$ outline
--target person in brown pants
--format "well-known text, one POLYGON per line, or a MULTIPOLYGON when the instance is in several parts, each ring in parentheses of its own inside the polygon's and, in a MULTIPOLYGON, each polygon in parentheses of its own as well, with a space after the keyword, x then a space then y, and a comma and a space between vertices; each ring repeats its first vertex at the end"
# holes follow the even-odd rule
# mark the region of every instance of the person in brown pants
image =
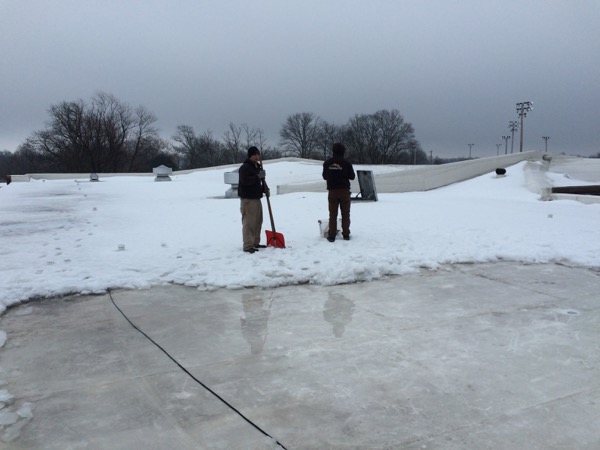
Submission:
POLYGON ((327 181, 329 213, 329 229, 327 238, 329 242, 334 242, 337 232, 337 220, 338 208, 340 209, 342 218, 342 235, 344 240, 350 240, 350 207, 351 203, 350 188, 350 180, 355 180, 355 173, 351 162, 344 158, 345 150, 345 146, 341 143, 335 143, 332 147, 333 156, 325 161, 323 165, 323 179, 327 181))

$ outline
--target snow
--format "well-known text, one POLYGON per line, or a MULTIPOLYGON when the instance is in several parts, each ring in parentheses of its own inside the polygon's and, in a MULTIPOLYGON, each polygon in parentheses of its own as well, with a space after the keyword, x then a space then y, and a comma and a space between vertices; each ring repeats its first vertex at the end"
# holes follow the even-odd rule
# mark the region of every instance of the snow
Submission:
MULTIPOLYGON (((172 282, 207 290, 256 286, 265 288, 299 283, 332 284, 369 280, 455 263, 513 260, 527 263, 559 261, 580 266, 600 267, 600 241, 597 230, 600 222, 600 204, 585 205, 574 201, 541 201, 539 193, 532 191, 526 162, 510 167, 505 178, 492 173, 433 191, 392 194, 379 193, 379 201, 352 203, 352 240, 330 243, 320 236, 318 220, 327 220, 327 192, 275 195, 275 185, 321 180, 321 165, 299 161, 280 161, 266 165, 276 230, 285 236, 287 249, 267 248, 253 254, 242 253, 241 221, 238 200, 223 198, 228 187, 223 174, 233 168, 216 168, 172 175, 172 182, 155 182, 153 176, 125 176, 103 177, 96 183, 88 179, 34 180, 3 185, 0 191, 0 311, 11 305, 37 298, 76 293, 103 293, 109 288, 145 288, 172 282)), ((409 169, 397 166, 355 166, 376 173, 409 169)), ((564 184, 564 174, 546 173, 551 181, 564 184)), ((263 229, 271 229, 265 200, 263 229)))
MULTIPOLYGON (((204 290, 278 286, 303 283, 330 285, 368 280, 430 268, 435 269, 444 264, 509 260, 528 263, 559 261, 569 264, 592 267, 600 267, 600 240, 596 229, 600 219, 600 204, 587 205, 573 201, 540 201, 540 185, 587 184, 567 174, 534 171, 536 163, 524 162, 510 168, 504 178, 493 173, 433 191, 378 195, 380 201, 352 203, 352 240, 330 243, 320 235, 318 222, 327 220, 327 192, 275 195, 277 185, 320 181, 321 167, 319 163, 280 161, 267 164, 267 179, 272 189, 271 201, 277 231, 285 234, 286 249, 268 248, 252 254, 242 252, 241 222, 238 199, 225 199, 224 173, 233 167, 208 169, 173 175, 171 182, 155 182, 153 176, 112 176, 93 183, 87 179, 30 180, 0 187, 0 315, 8 306, 38 298, 77 293, 104 293, 109 288, 149 288, 154 285, 177 283, 204 290)), ((5 443, 15 440, 33 416, 30 403, 17 403, 7 389, 0 389, 0 439, 5 443)), ((355 169, 372 170, 374 174, 413 169, 399 166, 356 166, 355 169)), ((264 229, 272 229, 264 199, 264 229)), ((0 349, 6 344, 6 333, 0 330, 0 349)), ((32 307, 20 309, 19 315, 31 314, 32 307)))

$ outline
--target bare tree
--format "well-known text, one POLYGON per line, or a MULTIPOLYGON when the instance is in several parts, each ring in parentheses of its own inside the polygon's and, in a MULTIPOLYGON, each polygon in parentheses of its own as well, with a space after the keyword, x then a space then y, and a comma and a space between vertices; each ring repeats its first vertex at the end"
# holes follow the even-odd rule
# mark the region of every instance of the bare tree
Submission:
POLYGON ((349 120, 345 135, 344 140, 348 149, 348 156, 356 163, 365 163, 369 160, 368 155, 372 148, 376 148, 376 130, 374 129, 372 121, 369 120, 369 115, 357 115, 353 118, 349 120))
POLYGON ((370 164, 393 164, 410 163, 418 155, 427 159, 425 154, 421 150, 418 142, 414 136, 414 130, 411 124, 406 122, 398 110, 381 110, 371 115, 357 115, 349 121, 345 137, 346 143, 355 162, 370 164))
POLYGON ((34 139, 28 138, 25 143, 21 144, 13 155, 13 174, 38 173, 46 172, 51 173, 57 169, 46 155, 37 148, 34 139))
POLYGON ((323 121, 322 120, 321 127, 321 131, 319 141, 317 146, 319 151, 322 152, 322 157, 324 160, 329 158, 333 143, 343 141, 345 130, 344 126, 340 126, 323 121))
POLYGON ((175 152, 181 156, 183 160, 182 168, 186 168, 190 169, 204 167, 209 167, 226 163, 226 159, 223 144, 213 138, 210 130, 206 131, 201 135, 196 135, 193 127, 186 125, 181 125, 177 127, 177 132, 172 138, 181 145, 174 147, 175 152))
POLYGON ((206 130, 199 138, 199 142, 201 154, 203 157, 202 165, 199 167, 210 167, 218 165, 225 164, 223 148, 223 144, 217 140, 213 138, 211 130, 206 130))
POLYGON ((0 151, 0 182, 4 181, 9 182, 10 178, 9 179, 10 175, 20 173, 15 170, 17 166, 15 158, 13 153, 7 150, 3 150, 5 151, 0 151))
POLYGON ((173 140, 180 144, 179 146, 175 146, 173 147, 175 151, 182 159, 182 168, 194 168, 201 167, 202 158, 199 140, 194 131, 193 127, 186 125, 177 126, 177 133, 173 136, 173 140))
MULTIPOLYGON (((49 112, 51 118, 46 129, 35 132, 33 138, 29 140, 29 144, 41 153, 45 154, 49 161, 62 168, 66 171, 81 172, 88 168, 86 151, 87 139, 84 135, 85 123, 85 103, 81 100, 77 102, 64 102, 50 107, 49 112)), ((93 166, 89 169, 94 171, 93 166)))
POLYGON ((272 146, 264 144, 260 149, 263 156, 262 156, 264 160, 281 158, 284 156, 280 150, 272 146))
POLYGON ((242 162, 245 158, 247 149, 252 146, 256 146, 262 153, 266 145, 266 140, 263 131, 260 129, 251 127, 245 123, 238 126, 233 123, 229 123, 229 128, 224 134, 223 140, 224 150, 227 155, 227 162, 233 163, 242 162))
POLYGON ((237 126, 231 121, 229 124, 229 129, 225 131, 223 139, 224 141, 224 149, 232 163, 243 161, 243 156, 244 154, 242 146, 242 141, 241 134, 242 132, 241 127, 237 126))
POLYGON ((84 130, 84 135, 87 139, 87 144, 84 148, 92 165, 93 171, 105 171, 116 172, 127 166, 125 145, 135 125, 131 107, 122 103, 112 95, 100 92, 92 100, 91 106, 85 115, 87 125, 84 130))
POLYGON ((78 172, 90 171, 95 172, 107 171, 114 172, 132 170, 142 148, 148 148, 147 142, 157 143, 157 131, 150 125, 157 120, 151 113, 141 107, 133 111, 131 107, 121 102, 112 95, 100 92, 93 97, 89 105, 82 100, 75 102, 62 102, 49 108, 50 119, 46 129, 36 132, 28 144, 41 153, 59 170, 78 172))
POLYGON ((249 128, 247 124, 242 124, 246 138, 246 149, 252 146, 256 146, 262 153, 266 146, 266 139, 263 130, 259 128, 249 128))
POLYGON ((156 117, 150 112, 140 105, 134 112, 135 127, 133 130, 128 151, 129 167, 128 172, 133 171, 140 159, 147 161, 156 157, 159 152, 168 147, 165 141, 161 140, 156 129, 151 125, 156 121, 156 117))
POLYGON ((280 131, 280 135, 281 139, 280 143, 288 154, 302 158, 310 158, 317 155, 318 150, 318 146, 321 135, 321 128, 322 120, 317 116, 312 113, 298 113, 288 116, 280 131))

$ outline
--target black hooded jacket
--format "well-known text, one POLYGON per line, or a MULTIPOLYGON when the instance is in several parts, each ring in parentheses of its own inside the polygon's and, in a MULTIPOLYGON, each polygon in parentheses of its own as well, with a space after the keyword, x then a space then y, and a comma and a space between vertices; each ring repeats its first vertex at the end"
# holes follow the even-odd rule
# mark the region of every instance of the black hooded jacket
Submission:
POLYGON ((350 180, 355 180, 355 173, 352 164, 342 156, 338 155, 334 155, 334 156, 326 160, 323 165, 323 174, 322 172, 323 179, 327 181, 327 190, 336 189, 350 189, 350 180))
POLYGON ((239 173, 238 196, 247 199, 259 199, 263 197, 263 185, 262 180, 258 177, 261 169, 260 166, 249 159, 246 159, 240 168, 239 173))

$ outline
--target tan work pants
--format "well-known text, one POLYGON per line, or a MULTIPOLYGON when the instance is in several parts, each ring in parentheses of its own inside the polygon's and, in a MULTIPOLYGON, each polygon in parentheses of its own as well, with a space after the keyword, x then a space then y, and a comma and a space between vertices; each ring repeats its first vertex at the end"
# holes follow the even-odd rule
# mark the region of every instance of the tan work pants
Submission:
POLYGON ((263 216, 262 204, 260 199, 247 199, 241 198, 240 208, 242 219, 243 249, 248 250, 253 248, 260 243, 261 229, 262 228, 263 216))

